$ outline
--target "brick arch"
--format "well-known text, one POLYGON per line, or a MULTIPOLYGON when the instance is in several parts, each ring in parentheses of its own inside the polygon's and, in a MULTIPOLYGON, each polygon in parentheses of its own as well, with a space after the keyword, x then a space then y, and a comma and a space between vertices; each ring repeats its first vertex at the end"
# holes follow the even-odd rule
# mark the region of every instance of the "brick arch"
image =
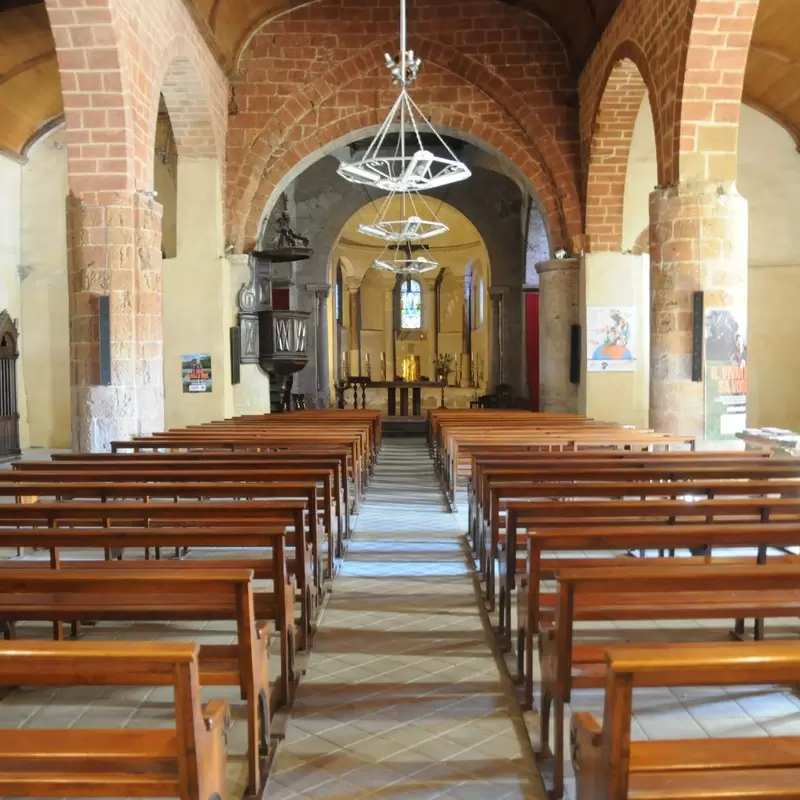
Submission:
POLYGON ((88 7, 79 7, 71 0, 46 0, 46 6, 55 44, 64 105, 68 148, 68 179, 70 191, 79 198, 97 194, 129 192, 133 190, 135 135, 132 110, 128 102, 125 89, 125 54, 120 38, 120 24, 112 0, 97 0, 88 7))
POLYGON ((653 80, 646 57, 635 43, 627 40, 618 47, 614 59, 610 61, 603 89, 595 108, 590 138, 583 143, 586 181, 585 250, 595 252, 608 251, 619 252, 622 248, 625 185, 630 151, 636 120, 645 96, 649 95, 654 125, 659 178, 661 183, 663 159, 660 152, 661 132, 660 116, 654 101, 653 80))
MULTIPOLYGON (((321 157, 335 148, 374 132, 382 120, 377 119, 375 109, 364 109, 354 114, 340 118, 321 128, 309 127, 311 131, 306 138, 294 141, 263 173, 249 208, 248 216, 244 221, 243 238, 240 243, 246 249, 255 243, 263 213, 284 187, 285 180, 306 167, 316 153, 321 157)), ((457 134, 476 143, 487 145, 513 163, 539 201, 548 224, 554 248, 568 246, 557 199, 548 189, 546 177, 535 157, 525 148, 524 144, 489 124, 467 115, 450 110, 433 109, 428 117, 440 132, 457 134)))
MULTIPOLYGON (((476 61, 461 54, 454 48, 420 37, 415 37, 416 48, 424 60, 452 73, 487 96, 495 107, 489 115, 505 115, 513 121, 526 142, 525 153, 532 151, 538 164, 536 170, 523 173, 547 210, 553 238, 569 248, 581 233, 580 206, 573 174, 564 155, 534 109, 503 80, 476 61)), ((250 146, 232 183, 229 199, 232 209, 231 240, 251 239, 251 224, 243 235, 244 219, 252 218, 257 187, 266 181, 265 175, 272 152, 283 147, 284 143, 309 114, 319 109, 347 84, 377 70, 385 52, 391 52, 395 44, 393 37, 374 44, 340 62, 331 70, 305 86, 285 102, 279 111, 271 117, 250 146)), ((489 126, 484 127, 484 135, 476 137, 504 153, 514 164, 524 148, 506 143, 504 150, 490 140, 504 138, 489 126)), ((371 125, 383 121, 377 117, 388 109, 372 109, 371 125)), ((469 129, 455 128, 460 132, 470 134, 477 123, 471 119, 469 129)), ((313 147, 305 155, 317 149, 313 147)))
POLYGON ((159 103, 159 93, 164 95, 179 156, 200 159, 211 159, 220 157, 224 144, 220 141, 213 121, 207 89, 201 78, 201 70, 195 65, 188 44, 182 36, 176 36, 164 50, 160 67, 156 74, 161 79, 154 82, 155 96, 152 100, 148 132, 148 152, 152 151, 159 103))
POLYGON ((738 128, 746 66, 759 0, 733 0, 722 4, 715 0, 688 0, 684 28, 688 33, 683 39, 676 78, 674 119, 671 134, 673 152, 677 155, 668 178, 671 184, 699 181, 726 182, 736 180, 737 170, 738 128))

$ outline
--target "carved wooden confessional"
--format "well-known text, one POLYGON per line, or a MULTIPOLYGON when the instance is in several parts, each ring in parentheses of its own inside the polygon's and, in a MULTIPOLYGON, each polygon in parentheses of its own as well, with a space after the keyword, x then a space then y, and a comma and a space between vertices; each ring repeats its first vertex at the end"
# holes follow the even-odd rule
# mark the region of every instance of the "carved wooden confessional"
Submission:
POLYGON ((16 455, 20 455, 19 430, 19 417, 17 401, 16 363, 19 355, 17 346, 18 334, 13 321, 5 309, 0 314, 0 458, 16 455))

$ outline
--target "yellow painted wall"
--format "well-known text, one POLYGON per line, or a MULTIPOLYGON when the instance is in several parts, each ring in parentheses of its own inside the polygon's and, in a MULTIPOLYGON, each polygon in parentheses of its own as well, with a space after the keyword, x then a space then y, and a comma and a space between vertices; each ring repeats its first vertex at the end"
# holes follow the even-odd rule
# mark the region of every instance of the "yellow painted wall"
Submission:
POLYGON ((800 265, 770 267, 751 267, 749 271, 748 315, 749 319, 748 352, 749 391, 748 396, 748 427, 781 427, 800 432, 800 356, 798 320, 800 305, 800 265))
POLYGON ((65 199, 68 192, 65 129, 59 129, 45 137, 32 148, 22 172, 21 261, 26 276, 21 285, 21 351, 26 380, 31 446, 49 448, 67 448, 71 445, 69 318, 68 307, 65 199))
MULTIPOLYGON (((756 110, 743 105, 740 124, 737 189, 749 205, 748 390, 748 427, 774 426, 800 430, 800 411, 796 399, 800 394, 800 356, 798 352, 797 311, 800 298, 800 246, 797 239, 797 223, 800 213, 800 156, 790 135, 780 126, 756 110)), ((648 220, 647 199, 656 175, 655 145, 650 108, 646 98, 637 118, 629 159, 624 208, 623 249, 629 249, 648 220)))
MULTIPOLYGON (((19 266, 21 262, 21 226, 22 170, 20 164, 0 155, 0 310, 6 310, 13 319, 19 320, 21 313, 21 291, 19 266)), ((19 432, 21 447, 28 447, 30 441, 24 364, 21 357, 17 362, 17 403, 20 416, 19 432)), ((22 347, 21 339, 17 346, 22 347)), ((18 331, 22 327, 17 323, 18 331)))
POLYGON ((800 246, 797 239, 797 222, 800 217, 800 157, 789 134, 765 115, 744 106, 740 125, 738 189, 748 202, 750 227, 748 322, 748 412, 747 423, 749 427, 782 427, 800 431, 800 363, 798 317, 800 305, 800 246))
POLYGON ((216 161, 180 159, 178 173, 177 212, 177 257, 164 262, 163 277, 165 421, 168 429, 232 416, 233 410, 233 390, 230 379, 229 329, 233 323, 234 300, 231 296, 230 264, 222 255, 222 206, 219 168, 216 161), (211 393, 184 393, 181 378, 181 362, 183 354, 211 353, 213 387, 211 393))
POLYGON ((581 321, 583 338, 581 357, 582 368, 578 399, 578 412, 596 419, 648 428, 649 414, 649 255, 625 255, 617 253, 585 254, 581 264, 581 321), (636 370, 631 372, 588 372, 587 367, 587 306, 633 306, 637 313, 631 350, 636 362, 636 370))

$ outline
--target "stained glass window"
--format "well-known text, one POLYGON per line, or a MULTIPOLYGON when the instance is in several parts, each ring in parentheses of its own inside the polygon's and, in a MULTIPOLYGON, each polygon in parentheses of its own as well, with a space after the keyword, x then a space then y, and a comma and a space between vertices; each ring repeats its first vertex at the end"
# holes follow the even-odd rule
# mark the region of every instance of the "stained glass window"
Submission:
POLYGON ((409 279, 402 284, 400 297, 401 303, 401 328, 406 329, 420 329, 422 321, 421 314, 421 286, 417 281, 409 279))

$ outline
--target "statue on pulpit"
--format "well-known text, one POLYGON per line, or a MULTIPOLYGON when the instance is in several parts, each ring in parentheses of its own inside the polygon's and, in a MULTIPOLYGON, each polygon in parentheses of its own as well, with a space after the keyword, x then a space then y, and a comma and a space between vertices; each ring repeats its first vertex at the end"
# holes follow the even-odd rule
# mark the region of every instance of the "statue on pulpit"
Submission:
POLYGON ((275 239, 275 245, 277 248, 310 247, 310 243, 308 238, 293 231, 291 227, 291 219, 288 212, 284 211, 279 214, 274 227, 278 234, 275 239))

